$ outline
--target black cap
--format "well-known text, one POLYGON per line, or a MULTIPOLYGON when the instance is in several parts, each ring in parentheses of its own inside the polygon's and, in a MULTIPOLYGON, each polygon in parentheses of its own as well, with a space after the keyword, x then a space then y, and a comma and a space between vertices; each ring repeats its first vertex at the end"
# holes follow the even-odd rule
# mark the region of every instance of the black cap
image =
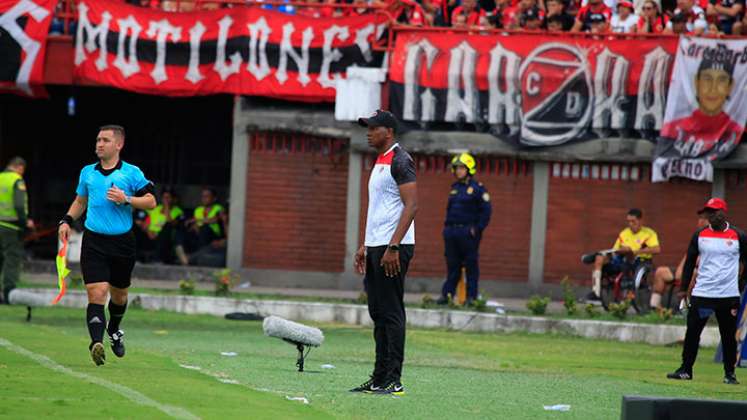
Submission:
POLYGON ((672 16, 671 21, 673 23, 684 23, 688 21, 688 16, 684 13, 677 13, 672 16))
POLYGON ((525 21, 532 20, 536 20, 540 18, 538 11, 533 8, 529 8, 522 13, 522 17, 525 21))
POLYGON ((606 22, 606 18, 604 14, 596 13, 589 15, 589 22, 593 24, 594 23, 602 23, 606 22))
POLYGON ((379 109, 373 113, 370 117, 360 117, 358 120, 358 124, 363 127, 385 127, 390 128, 396 131, 397 125, 397 119, 391 112, 379 109))

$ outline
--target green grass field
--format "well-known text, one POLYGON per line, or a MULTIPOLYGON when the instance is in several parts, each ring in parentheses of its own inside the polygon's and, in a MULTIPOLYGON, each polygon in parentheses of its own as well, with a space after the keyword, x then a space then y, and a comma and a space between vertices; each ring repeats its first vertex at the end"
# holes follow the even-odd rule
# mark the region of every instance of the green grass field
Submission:
MULTIPOLYGON (((342 418, 365 419, 403 418, 410 419, 459 418, 544 419, 619 419, 622 395, 631 394, 745 400, 747 385, 729 386, 721 384, 722 366, 711 362, 715 349, 703 349, 695 369, 695 381, 684 383, 668 381, 664 374, 678 365, 681 348, 591 340, 560 336, 516 334, 473 334, 432 330, 409 330, 403 382, 408 393, 403 397, 352 394, 346 390, 366 380, 373 363, 373 342, 369 328, 319 324, 327 336, 323 346, 311 352, 305 373, 295 372, 295 348, 281 341, 263 336, 260 322, 233 321, 207 316, 195 316, 130 309, 124 322, 128 355, 118 360, 108 351, 106 366, 94 367, 87 352, 88 340, 81 309, 51 308, 35 309, 33 322, 25 323, 25 308, 0 306, 0 418, 169 418, 168 414, 189 418, 342 418), (544 411, 543 405, 571 404, 570 412, 544 411), (285 397, 306 397, 308 405, 285 397), (221 352, 237 352, 235 357, 221 356, 221 352), (333 364, 335 369, 321 369, 322 364, 333 364)), ((741 370, 736 373, 745 381, 747 377, 741 370)))

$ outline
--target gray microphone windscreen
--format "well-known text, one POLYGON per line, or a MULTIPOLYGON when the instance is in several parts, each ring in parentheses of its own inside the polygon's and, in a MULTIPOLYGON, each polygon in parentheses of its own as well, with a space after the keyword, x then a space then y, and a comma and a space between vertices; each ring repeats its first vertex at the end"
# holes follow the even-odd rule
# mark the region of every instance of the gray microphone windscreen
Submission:
POLYGON ((268 336, 284 339, 294 343, 298 343, 310 346, 317 347, 321 345, 324 339, 322 331, 317 328, 310 327, 275 316, 269 316, 263 320, 263 332, 268 336))
POLYGON ((25 290, 16 288, 10 291, 8 298, 10 304, 17 305, 23 305, 33 307, 38 307, 49 306, 50 302, 47 298, 25 290))

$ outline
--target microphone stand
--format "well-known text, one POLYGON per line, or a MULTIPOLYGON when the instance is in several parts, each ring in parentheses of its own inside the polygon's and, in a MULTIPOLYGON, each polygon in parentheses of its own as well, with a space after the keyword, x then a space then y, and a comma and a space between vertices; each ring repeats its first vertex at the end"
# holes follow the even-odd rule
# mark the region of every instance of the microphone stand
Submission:
POLYGON ((298 356, 296 364, 298 368, 298 372, 304 372, 304 365, 305 357, 304 353, 305 345, 299 342, 294 341, 283 338, 283 340, 290 344, 295 345, 298 352, 298 356))

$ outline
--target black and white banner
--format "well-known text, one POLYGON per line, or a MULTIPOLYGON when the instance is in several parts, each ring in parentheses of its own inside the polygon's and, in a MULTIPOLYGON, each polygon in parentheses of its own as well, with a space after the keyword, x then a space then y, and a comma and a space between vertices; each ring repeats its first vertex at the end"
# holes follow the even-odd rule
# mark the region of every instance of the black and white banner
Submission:
POLYGON ((343 77, 348 66, 379 66, 382 54, 373 51, 374 40, 381 35, 387 24, 380 15, 369 14, 351 16, 343 19, 294 16, 256 7, 243 7, 188 13, 173 13, 131 6, 123 3, 103 0, 80 0, 77 5, 78 17, 75 51, 75 79, 81 81, 87 81, 142 93, 170 96, 186 96, 225 93, 276 97, 288 100, 313 102, 334 101, 336 79, 343 77))
POLYGON ((390 68, 390 99, 392 111, 406 121, 480 124, 506 128, 501 137, 510 142, 525 146, 550 146, 597 136, 610 131, 657 131, 662 126, 667 88, 677 43, 675 37, 653 37, 635 38, 579 35, 558 37, 544 33, 502 34, 459 34, 442 31, 399 30, 390 68))
POLYGON ((47 36, 51 22, 56 0, 0 0, 0 90, 9 91, 31 96, 43 94, 43 70, 47 36))

